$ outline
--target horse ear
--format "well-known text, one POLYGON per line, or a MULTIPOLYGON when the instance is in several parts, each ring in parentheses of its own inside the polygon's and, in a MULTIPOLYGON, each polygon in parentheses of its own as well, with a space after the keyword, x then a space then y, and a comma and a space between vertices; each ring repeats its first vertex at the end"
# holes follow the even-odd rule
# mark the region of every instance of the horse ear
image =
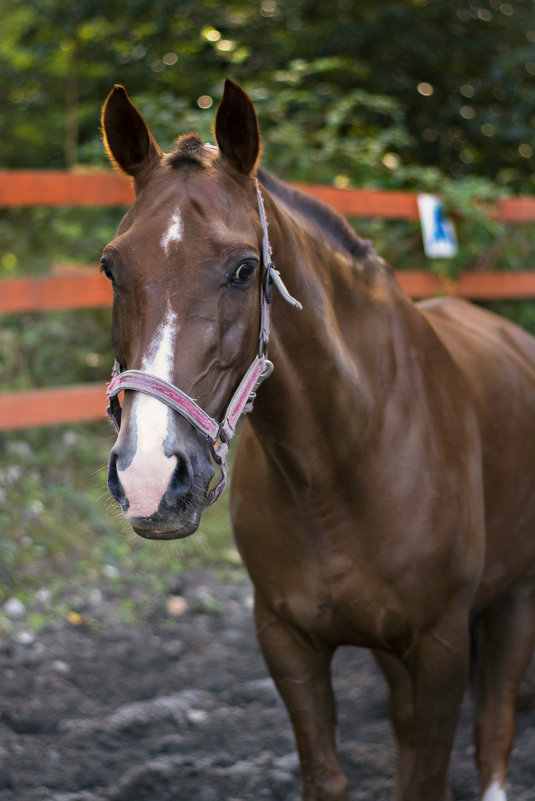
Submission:
POLYGON ((122 170, 137 179, 158 164, 162 156, 162 152, 150 132, 144 119, 137 109, 130 100, 123 86, 116 84, 103 105, 101 120, 104 144, 110 160, 122 170))
POLYGON ((253 104, 247 94, 234 81, 227 79, 225 83, 224 93, 216 115, 215 128, 215 135, 221 153, 232 166, 240 172, 248 175, 252 172, 257 162, 260 151, 260 135, 256 115, 253 104))

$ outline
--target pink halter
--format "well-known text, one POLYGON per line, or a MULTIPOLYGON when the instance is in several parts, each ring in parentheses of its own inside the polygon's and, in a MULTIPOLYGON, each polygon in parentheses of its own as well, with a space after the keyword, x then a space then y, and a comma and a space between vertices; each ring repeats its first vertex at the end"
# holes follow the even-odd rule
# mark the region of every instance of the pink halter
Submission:
POLYGON ((210 444, 212 455, 220 470, 220 476, 214 487, 208 492, 206 506, 211 505, 219 499, 225 488, 228 471, 226 459, 230 442, 236 431, 237 422, 242 414, 251 412, 258 387, 273 371, 273 363, 266 357, 270 333, 270 306, 274 284, 285 300, 297 309, 302 309, 302 305, 289 294, 271 259, 271 248, 268 236, 268 228, 263 199, 258 181, 256 181, 259 214, 263 232, 262 253, 265 272, 261 285, 260 298, 260 325, 258 353, 246 372, 228 405, 223 420, 219 422, 207 414, 192 398, 172 384, 146 372, 137 370, 127 370, 122 372, 119 363, 115 362, 111 381, 107 386, 108 413, 118 432, 121 424, 121 407, 117 395, 124 390, 139 391, 157 398, 182 416, 206 437, 210 444))

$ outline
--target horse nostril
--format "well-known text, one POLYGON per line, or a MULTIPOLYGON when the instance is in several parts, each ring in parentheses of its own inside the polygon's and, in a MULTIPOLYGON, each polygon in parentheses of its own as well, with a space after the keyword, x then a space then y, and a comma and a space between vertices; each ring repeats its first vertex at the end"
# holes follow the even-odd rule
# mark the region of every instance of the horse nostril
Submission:
POLYGON ((173 507, 190 492, 193 484, 193 472, 190 461, 184 453, 176 454, 177 463, 170 480, 165 495, 165 500, 169 507, 173 507))
POLYGON ((108 489, 113 497, 121 506, 124 510, 127 505, 126 495, 118 476, 117 463, 117 454, 112 451, 110 455, 108 470, 108 489))

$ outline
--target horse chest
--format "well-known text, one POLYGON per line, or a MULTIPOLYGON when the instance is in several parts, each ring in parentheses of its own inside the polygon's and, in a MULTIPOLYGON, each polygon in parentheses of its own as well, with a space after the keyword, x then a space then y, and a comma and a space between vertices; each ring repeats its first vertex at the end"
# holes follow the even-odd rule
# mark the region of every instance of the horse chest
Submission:
POLYGON ((353 580, 345 583, 341 588, 319 581, 313 586, 293 581, 268 588, 263 581, 257 588, 262 593, 278 619, 310 639, 329 643, 334 646, 349 644, 365 647, 378 647, 395 648, 398 643, 412 640, 413 626, 406 610, 395 595, 378 586, 372 588, 369 582, 361 584, 357 571, 353 580))
MULTIPOLYGON (((415 614, 395 586, 380 574, 375 565, 370 561, 354 536, 337 541, 331 535, 320 542, 303 530, 298 535, 295 528, 286 530, 275 546, 273 541, 262 538, 260 529, 256 526, 254 541, 248 537, 240 538, 238 526, 237 540, 247 568, 257 591, 279 619, 296 630, 305 632, 306 636, 336 645, 349 644, 367 647, 394 647, 397 642, 411 639, 414 627, 420 625, 422 614, 415 614), (353 542, 353 547, 348 546, 348 540, 353 542)), ((428 610, 430 605, 422 604, 422 609, 428 610)))

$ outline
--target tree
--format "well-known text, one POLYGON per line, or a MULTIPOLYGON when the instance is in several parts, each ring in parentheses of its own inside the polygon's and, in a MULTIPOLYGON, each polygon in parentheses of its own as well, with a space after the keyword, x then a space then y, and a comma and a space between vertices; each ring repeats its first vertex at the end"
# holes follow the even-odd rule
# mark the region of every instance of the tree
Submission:
POLYGON ((532 191, 535 160, 532 135, 535 116, 535 7, 531 0, 363 0, 341 0, 331 5, 315 0, 248 0, 227 2, 180 0, 75 0, 67 6, 59 0, 42 0, 36 8, 15 0, 0 0, 2 19, 0 72, 8 89, 0 130, 3 166, 62 167, 100 159, 97 130, 99 106, 114 82, 123 82, 135 99, 143 99, 145 113, 164 136, 174 136, 190 124, 199 124, 208 132, 214 110, 203 113, 219 96, 225 75, 232 75, 255 95, 266 140, 274 143, 277 163, 302 175, 307 151, 326 158, 330 178, 337 174, 344 155, 363 149, 362 163, 383 164, 397 165, 436 166, 448 175, 483 175, 515 190, 532 191), (282 134, 289 135, 286 159, 282 134), (297 147, 297 124, 302 132, 297 147))

